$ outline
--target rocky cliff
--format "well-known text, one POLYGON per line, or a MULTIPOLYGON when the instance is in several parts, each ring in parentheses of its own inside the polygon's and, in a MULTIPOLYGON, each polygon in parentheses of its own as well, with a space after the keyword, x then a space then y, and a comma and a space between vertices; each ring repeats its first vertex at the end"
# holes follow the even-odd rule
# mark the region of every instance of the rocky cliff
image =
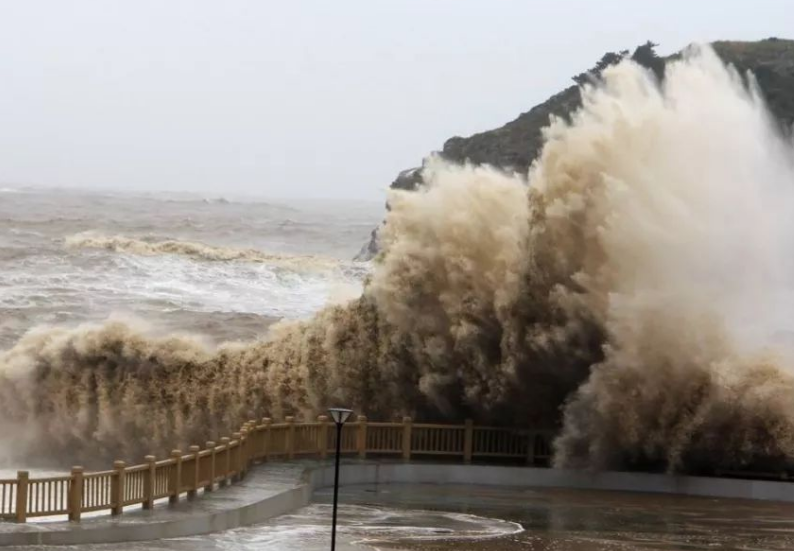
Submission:
MULTIPOLYGON (((464 138, 456 136, 447 140, 436 154, 450 161, 461 163, 485 164, 517 172, 526 172, 538 154, 543 144, 542 130, 553 116, 567 117, 580 106, 579 86, 594 78, 606 67, 628 57, 653 71, 662 78, 666 62, 681 56, 677 54, 664 58, 655 55, 655 45, 650 42, 636 48, 632 53, 628 51, 606 53, 591 69, 573 77, 574 85, 558 93, 501 127, 464 138)), ((782 133, 790 133, 794 122, 794 40, 771 38, 755 42, 719 41, 711 45, 724 61, 735 66, 742 73, 753 72, 771 111, 780 123, 782 133)), ((391 185, 392 189, 414 190, 422 184, 422 166, 402 171, 391 185)), ((373 258, 378 250, 376 228, 370 240, 362 249, 355 259, 366 260, 373 258)))

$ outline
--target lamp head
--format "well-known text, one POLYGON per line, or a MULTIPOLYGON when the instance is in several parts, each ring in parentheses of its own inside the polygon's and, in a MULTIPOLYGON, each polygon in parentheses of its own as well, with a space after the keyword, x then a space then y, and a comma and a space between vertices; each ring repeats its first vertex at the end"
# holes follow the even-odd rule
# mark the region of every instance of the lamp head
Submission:
POLYGON ((344 424, 348 419, 353 412, 352 410, 343 408, 329 408, 328 411, 331 416, 333 420, 336 424, 344 424))

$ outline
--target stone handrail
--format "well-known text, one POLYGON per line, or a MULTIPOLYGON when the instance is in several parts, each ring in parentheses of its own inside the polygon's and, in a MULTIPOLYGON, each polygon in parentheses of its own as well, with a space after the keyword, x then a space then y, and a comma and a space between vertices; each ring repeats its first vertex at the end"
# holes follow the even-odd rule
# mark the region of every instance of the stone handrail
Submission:
MULTIPOLYGON (((203 450, 198 446, 191 446, 186 454, 174 449, 169 458, 158 461, 154 456, 146 456, 144 464, 128 466, 122 461, 115 461, 111 470, 86 473, 82 467, 73 467, 70 475, 30 479, 28 471, 19 471, 16 479, 0 480, 0 518, 24 522, 28 517, 66 515, 70 521, 80 522, 81 513, 108 510, 112 516, 122 514, 124 506, 141 504, 144 509, 152 509, 155 500, 167 498, 170 503, 176 503, 183 493, 189 501, 195 499, 200 489, 207 493, 241 479, 253 463, 277 459, 292 459, 298 457, 317 457, 324 459, 336 449, 336 431, 325 415, 314 422, 295 422, 291 416, 275 424, 269 418, 245 423, 239 431, 216 442, 207 442, 203 450)), ((345 455, 395 457, 408 461, 413 457, 457 457, 470 464, 473 459, 504 459, 536 464, 547 464, 550 457, 551 432, 476 426, 470 421, 458 425, 415 423, 407 417, 401 422, 369 422, 365 416, 359 416, 356 421, 345 423, 341 435, 341 450, 345 455)))

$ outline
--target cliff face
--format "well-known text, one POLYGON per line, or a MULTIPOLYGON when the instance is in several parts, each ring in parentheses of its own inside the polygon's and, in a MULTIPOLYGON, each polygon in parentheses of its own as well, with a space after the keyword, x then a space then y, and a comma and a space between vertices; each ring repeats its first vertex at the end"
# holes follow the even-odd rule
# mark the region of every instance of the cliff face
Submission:
POLYGON ((711 44, 724 61, 733 65, 742 72, 752 71, 764 95, 771 113, 780 121, 783 132, 790 134, 794 125, 794 40, 772 39, 755 42, 734 42, 722 41, 711 44))
MULTIPOLYGON (((543 146, 542 130, 549 122, 551 116, 567 117, 580 106, 579 86, 608 66, 628 56, 662 76, 665 62, 677 58, 679 53, 664 59, 656 56, 653 44, 647 43, 632 52, 606 53, 592 69, 572 78, 576 83, 526 112, 501 127, 466 137, 453 137, 447 140, 438 154, 445 159, 459 163, 485 164, 522 173, 527 171, 543 146)), ((782 132, 790 133, 794 123, 794 40, 771 38, 756 42, 719 41, 712 44, 718 55, 743 73, 750 71, 754 74, 772 113, 780 122, 782 132)), ((391 185, 392 189, 414 190, 423 183, 422 167, 402 171, 391 185)), ((369 260, 377 254, 377 230, 374 230, 370 242, 364 245, 356 260, 369 260)))

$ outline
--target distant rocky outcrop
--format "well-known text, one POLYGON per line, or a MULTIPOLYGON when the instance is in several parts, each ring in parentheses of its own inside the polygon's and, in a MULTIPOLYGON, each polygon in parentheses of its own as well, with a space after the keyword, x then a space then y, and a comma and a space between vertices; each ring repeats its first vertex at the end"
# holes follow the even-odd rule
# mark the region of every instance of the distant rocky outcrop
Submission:
MULTIPOLYGON (((598 76, 603 69, 628 57, 653 71, 662 78, 666 62, 681 57, 678 53, 663 59, 655 53, 655 44, 648 42, 632 51, 608 52, 589 70, 573 77, 574 84, 524 113, 501 127, 464 138, 456 136, 447 140, 437 154, 444 159, 459 163, 485 164, 522 173, 526 172, 541 150, 543 143, 542 129, 548 125, 552 116, 567 117, 581 105, 579 86, 598 76)), ((772 113, 780 122, 782 131, 790 133, 794 122, 794 40, 771 38, 755 42, 720 41, 711 44, 723 61, 733 65, 742 73, 753 72, 772 113)), ((423 184, 422 166, 402 171, 391 185, 391 189, 414 190, 423 184)), ((370 240, 356 256, 356 260, 369 260, 377 254, 377 229, 374 229, 370 240)))

